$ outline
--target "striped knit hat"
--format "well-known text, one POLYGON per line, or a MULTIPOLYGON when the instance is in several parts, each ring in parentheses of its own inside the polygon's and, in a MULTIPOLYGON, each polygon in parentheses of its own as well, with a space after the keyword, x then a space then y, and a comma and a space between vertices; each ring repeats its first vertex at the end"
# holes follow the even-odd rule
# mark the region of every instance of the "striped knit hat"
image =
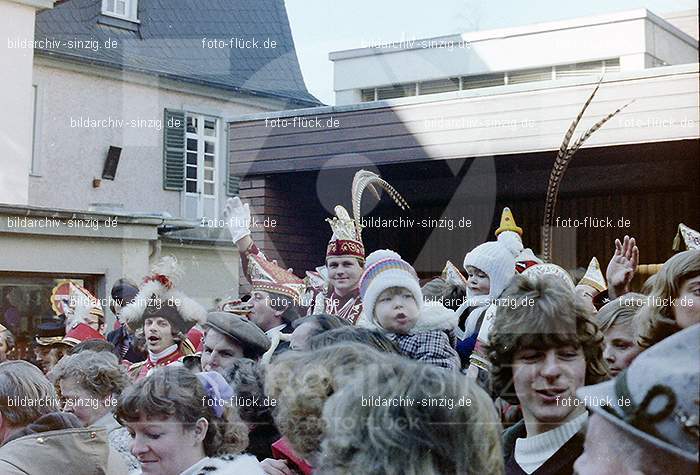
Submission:
POLYGON ((417 275, 412 266, 402 259, 400 255, 390 250, 378 250, 371 253, 366 259, 365 267, 359 283, 360 294, 363 304, 363 310, 368 321, 374 321, 374 309, 377 297, 385 290, 392 287, 400 287, 408 289, 413 295, 419 310, 423 307, 423 298, 417 275))

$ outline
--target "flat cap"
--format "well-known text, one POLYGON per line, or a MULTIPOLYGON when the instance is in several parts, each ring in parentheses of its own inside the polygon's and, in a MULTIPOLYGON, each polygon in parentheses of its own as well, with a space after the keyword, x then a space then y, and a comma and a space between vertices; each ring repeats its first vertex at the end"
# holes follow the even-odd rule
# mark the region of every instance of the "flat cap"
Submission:
POLYGON ((265 333, 255 324, 246 318, 226 312, 218 311, 216 312, 209 312, 207 315, 206 327, 212 328, 218 332, 229 337, 238 342, 246 349, 260 355, 267 351, 270 347, 270 341, 265 333))

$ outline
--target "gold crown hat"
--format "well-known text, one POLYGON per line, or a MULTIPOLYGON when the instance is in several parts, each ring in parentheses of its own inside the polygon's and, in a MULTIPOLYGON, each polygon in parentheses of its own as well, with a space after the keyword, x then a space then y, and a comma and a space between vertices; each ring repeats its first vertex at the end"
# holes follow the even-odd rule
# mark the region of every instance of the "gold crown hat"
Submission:
POLYGON ((585 274, 577 285, 586 285, 596 289, 599 293, 604 291, 607 289, 607 285, 598 261, 596 257, 593 257, 589 264, 585 274))
POLYGON ((500 243, 512 253, 513 257, 517 257, 522 253, 524 246, 521 237, 524 231, 520 227, 516 225, 514 217, 511 211, 508 207, 505 207, 502 212, 499 228, 496 229, 495 234, 498 242, 500 243))
POLYGON ((685 244, 687 250, 700 250, 700 232, 696 231, 681 222, 678 227, 678 230, 673 242, 673 251, 681 251, 681 239, 685 244))
POLYGON ((362 225, 361 202, 364 190, 369 189, 377 199, 381 199, 378 188, 383 188, 402 210, 408 209, 409 206, 403 197, 387 182, 374 173, 366 170, 360 170, 354 175, 351 192, 352 196, 353 217, 352 219, 345 208, 339 205, 334 208, 336 216, 325 220, 330 224, 333 234, 328 244, 326 256, 330 257, 349 256, 364 260, 365 256, 365 251, 361 236, 362 225))
POLYGON ((451 284, 466 290, 467 284, 467 280, 464 276, 459 270, 452 262, 448 260, 442 272, 441 277, 442 279, 451 284))

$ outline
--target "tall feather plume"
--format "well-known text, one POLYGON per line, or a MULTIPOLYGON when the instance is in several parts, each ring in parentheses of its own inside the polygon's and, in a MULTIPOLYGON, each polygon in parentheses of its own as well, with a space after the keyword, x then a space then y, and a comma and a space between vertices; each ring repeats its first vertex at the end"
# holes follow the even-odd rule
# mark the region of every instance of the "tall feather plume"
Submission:
POLYGON ((552 226, 559 189, 565 171, 574 155, 587 139, 605 123, 634 101, 628 103, 609 114, 597 122, 579 137, 570 148, 569 145, 575 129, 599 88, 602 81, 602 76, 595 88, 570 126, 565 135, 557 155, 549 180, 547 189, 543 224, 542 245, 542 253, 543 259, 546 263, 551 260, 552 234, 552 226))
POLYGON ((619 108, 615 111, 609 114, 591 127, 567 150, 565 159, 569 159, 575 153, 588 138, 604 124, 613 117, 621 111, 630 105, 634 102, 634 99, 623 106, 619 108))
POLYGON ((364 190, 368 188, 377 199, 381 199, 377 187, 384 189, 398 206, 403 210, 410 208, 405 199, 387 182, 371 171, 363 170, 359 170, 354 177, 352 185, 352 196, 353 216, 359 232, 361 228, 361 201, 364 190))
POLYGON ((151 275, 159 275, 167 277, 173 285, 176 285, 181 279, 184 273, 184 270, 175 257, 171 255, 167 255, 160 258, 157 262, 152 265, 151 270, 151 275))

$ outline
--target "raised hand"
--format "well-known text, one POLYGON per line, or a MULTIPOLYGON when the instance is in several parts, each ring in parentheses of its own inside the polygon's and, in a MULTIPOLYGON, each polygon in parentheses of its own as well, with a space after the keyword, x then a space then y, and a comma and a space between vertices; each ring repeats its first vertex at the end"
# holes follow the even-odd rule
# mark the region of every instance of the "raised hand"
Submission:
POLYGON ((236 243, 245 237, 250 235, 250 229, 249 229, 251 218, 250 210, 248 204, 243 204, 238 196, 227 200, 223 213, 225 222, 234 243, 236 243))
POLYGON ((630 284, 636 271, 639 261, 639 250, 636 244, 635 238, 625 235, 622 242, 618 239, 615 240, 615 252, 607 267, 606 274, 606 278, 608 285, 608 294, 611 299, 618 297, 630 291, 630 284))

